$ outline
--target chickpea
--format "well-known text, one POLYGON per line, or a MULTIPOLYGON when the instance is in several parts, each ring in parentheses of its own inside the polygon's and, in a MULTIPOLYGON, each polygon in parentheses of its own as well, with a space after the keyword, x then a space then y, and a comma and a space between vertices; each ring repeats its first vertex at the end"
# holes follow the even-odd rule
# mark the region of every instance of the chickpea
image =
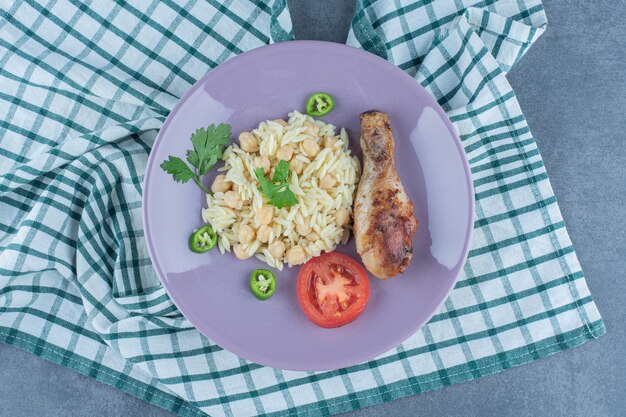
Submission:
POLYGON ((277 150, 275 155, 276 159, 281 160, 290 161, 292 157, 294 152, 294 148, 292 146, 288 145, 283 145, 285 146, 282 146, 277 150))
POLYGON ((264 225, 268 225, 272 222, 273 218, 273 209, 270 207, 265 206, 267 207, 263 207, 256 212, 256 219, 259 224, 264 225))
POLYGON ((338 140, 333 136, 330 136, 325 138, 324 145, 325 148, 330 148, 334 147, 338 140))
POLYGON ((257 231, 257 239, 262 242, 267 243, 269 241, 272 228, 266 225, 261 225, 257 231))
POLYGON ((278 118, 273 120, 274 122, 279 124, 283 126, 287 126, 289 124, 283 119, 278 118))
POLYGON ((243 203, 240 196, 239 195, 236 191, 227 191, 224 195, 224 204, 229 207, 235 209, 241 209, 243 203))
POLYGON ((225 192, 231 189, 232 184, 231 182, 226 180, 226 176, 222 174, 218 175, 217 175, 214 181, 211 186, 211 191, 215 193, 216 192, 225 192))
POLYGON ((290 163, 290 171, 294 172, 299 175, 303 172, 304 168, 304 162, 303 162, 295 157, 293 157, 290 163))
POLYGON ((321 188, 325 189, 329 189, 335 186, 336 182, 335 178, 330 174, 325 174, 321 179, 319 184, 321 188))
POLYGON ((254 239, 255 233, 254 229, 248 225, 244 225, 239 228, 238 234, 238 238, 239 242, 245 244, 249 243, 254 239))
POLYGON ((270 253, 274 258, 279 259, 284 255, 286 248, 286 244, 279 240, 274 241, 268 245, 268 249, 270 253))
POLYGON ((247 152, 255 152, 259 150, 258 141, 252 133, 248 132, 242 132, 239 136, 240 145, 241 149, 247 152))
POLYGON ((286 255, 287 261, 290 265, 297 265, 301 264, 305 262, 306 257, 304 249, 300 246, 294 246, 288 250, 286 255))
POLYGON ((303 149, 307 156, 311 157, 312 158, 316 156, 319 152, 320 151, 320 147, 317 143, 317 142, 312 139, 305 139, 302 144, 303 149))
POLYGON ((255 168, 263 168, 264 173, 267 174, 267 172, 269 172, 271 166, 269 158, 266 156, 255 156, 253 164, 255 168))
POLYGON ((342 208, 337 211, 336 216, 336 224, 339 228, 340 227, 347 225, 349 221, 350 217, 349 211, 345 208, 342 208))
POLYGON ((307 223, 303 223, 303 224, 298 223, 296 226, 296 230, 300 235, 305 236, 309 234, 311 230, 309 225, 307 223))
POLYGON ((237 193, 238 193, 239 189, 239 186, 236 184, 232 184, 231 189, 233 191, 237 193))
POLYGON ((307 239, 313 242, 314 242, 320 239, 320 238, 319 234, 314 231, 313 231, 306 235, 307 239))
POLYGON ((250 254, 249 256, 247 252, 243 247, 243 245, 239 244, 238 244, 233 247, 233 251, 235 255, 238 259, 243 260, 250 258, 250 254))

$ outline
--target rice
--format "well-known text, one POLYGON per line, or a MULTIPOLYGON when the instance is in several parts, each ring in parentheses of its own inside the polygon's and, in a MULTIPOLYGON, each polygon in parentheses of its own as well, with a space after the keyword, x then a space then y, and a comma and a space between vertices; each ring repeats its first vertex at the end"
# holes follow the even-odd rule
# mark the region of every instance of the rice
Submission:
MULTIPOLYGON (((202 218, 212 226, 219 236, 218 247, 222 253, 233 250, 239 259, 255 256, 272 267, 282 270, 285 263, 291 266, 302 263, 324 252, 333 251, 338 244, 347 242, 351 227, 353 198, 360 173, 359 161, 348 149, 348 135, 343 127, 338 135, 334 126, 295 111, 289 114, 288 122, 279 119, 272 121, 263 121, 251 132, 259 149, 233 143, 224 153, 225 165, 219 169, 225 176, 223 184, 231 190, 207 194, 207 208, 202 209, 202 218), (290 188, 298 199, 298 204, 280 209, 266 203, 269 199, 258 190, 259 184, 254 173, 256 157, 267 157, 272 168, 278 164, 277 152, 284 146, 292 149, 290 188), (270 210, 272 215, 271 221, 264 226, 259 215, 270 210), (319 146, 319 153, 311 152, 311 139, 319 146), (240 242, 239 238, 242 234, 247 237, 245 242, 240 242), (283 248, 280 242, 285 245, 282 255, 276 247, 283 248), (259 236, 261 229, 264 234, 263 240, 259 236)), ((269 171, 266 177, 271 178, 273 171, 269 171)))

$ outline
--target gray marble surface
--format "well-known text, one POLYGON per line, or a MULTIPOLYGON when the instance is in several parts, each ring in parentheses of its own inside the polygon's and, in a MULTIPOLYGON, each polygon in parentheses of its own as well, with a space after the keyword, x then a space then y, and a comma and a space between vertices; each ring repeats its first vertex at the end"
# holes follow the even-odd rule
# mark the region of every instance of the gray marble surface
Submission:
MULTIPOLYGON (((345 414, 350 417, 383 416, 507 416, 623 416, 626 409, 626 310, 624 304, 626 289, 626 0, 544 0, 549 20, 548 29, 509 76, 541 151, 571 237, 586 275, 588 283, 608 330, 605 336, 574 349, 487 377, 345 414)), ((0 416, 22 417, 31 416, 59 417, 63 416, 162 417, 173 415, 112 388, 9 346, 0 345, 0 416)), ((355 0, 294 0, 290 2, 296 35, 300 39, 320 39, 344 42, 355 0)))

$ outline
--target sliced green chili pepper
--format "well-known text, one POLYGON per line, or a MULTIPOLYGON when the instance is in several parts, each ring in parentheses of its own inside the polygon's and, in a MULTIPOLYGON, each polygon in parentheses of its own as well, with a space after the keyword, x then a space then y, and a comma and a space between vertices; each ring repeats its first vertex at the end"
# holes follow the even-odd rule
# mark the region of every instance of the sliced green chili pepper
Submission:
POLYGON ((258 269, 253 271, 250 281, 250 287, 252 292, 257 299, 262 300, 266 300, 272 296, 275 291, 276 287, 276 279, 274 273, 268 270, 264 269, 258 269))
POLYGON ((203 253, 207 252, 216 246, 217 242, 217 233, 208 225, 206 225, 197 229, 190 235, 189 240, 189 246, 190 250, 196 253, 203 253))
POLYGON ((306 110, 307 114, 317 117, 323 116, 329 113, 334 107, 334 101, 331 95, 323 92, 318 92, 311 95, 307 101, 306 106, 306 110))

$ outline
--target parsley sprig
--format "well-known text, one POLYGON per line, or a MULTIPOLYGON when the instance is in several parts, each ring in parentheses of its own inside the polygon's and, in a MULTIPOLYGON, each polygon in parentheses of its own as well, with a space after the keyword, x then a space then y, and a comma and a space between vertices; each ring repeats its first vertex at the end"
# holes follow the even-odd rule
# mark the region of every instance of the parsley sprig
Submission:
POLYGON ((213 124, 209 125, 207 129, 201 128, 197 129, 191 136, 191 141, 193 145, 193 150, 188 150, 186 160, 195 169, 193 170, 180 158, 172 155, 159 166, 166 172, 173 175, 173 178, 176 182, 185 183, 192 179, 206 194, 212 194, 202 183, 202 178, 222 157, 226 146, 230 140, 231 136, 231 125, 221 123, 217 127, 213 124))
POLYGON ((268 204, 272 205, 278 208, 289 207, 298 204, 298 199, 289 187, 290 171, 289 172, 290 162, 281 159, 275 168, 275 172, 271 181, 266 178, 264 172, 263 168, 259 168, 255 169, 255 175, 260 184, 259 188, 262 193, 269 198, 268 204))

